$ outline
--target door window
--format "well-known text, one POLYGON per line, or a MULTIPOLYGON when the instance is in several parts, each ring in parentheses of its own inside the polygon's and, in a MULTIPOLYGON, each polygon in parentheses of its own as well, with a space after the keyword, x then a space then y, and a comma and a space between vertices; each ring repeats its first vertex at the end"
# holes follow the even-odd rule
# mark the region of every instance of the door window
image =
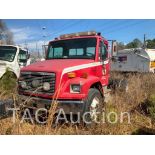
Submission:
POLYGON ((107 56, 107 51, 106 47, 103 42, 100 42, 100 53, 102 61, 106 60, 107 56))

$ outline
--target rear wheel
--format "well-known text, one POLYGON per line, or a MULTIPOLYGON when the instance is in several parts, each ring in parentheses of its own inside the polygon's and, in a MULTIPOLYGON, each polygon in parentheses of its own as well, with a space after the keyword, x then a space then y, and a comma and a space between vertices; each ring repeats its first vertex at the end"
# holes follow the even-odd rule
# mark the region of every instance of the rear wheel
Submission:
POLYGON ((102 114, 104 111, 104 106, 103 97, 101 95, 100 91, 94 88, 91 88, 88 93, 88 96, 85 103, 85 109, 83 115, 83 121, 86 126, 93 125, 100 123, 101 123, 102 115, 102 114))

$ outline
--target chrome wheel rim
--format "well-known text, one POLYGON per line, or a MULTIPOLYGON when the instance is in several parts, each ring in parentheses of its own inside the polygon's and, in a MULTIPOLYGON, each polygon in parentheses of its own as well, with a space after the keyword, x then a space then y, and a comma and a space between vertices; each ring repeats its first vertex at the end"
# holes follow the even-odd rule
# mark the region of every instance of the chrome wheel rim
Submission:
POLYGON ((91 104, 90 107, 90 114, 91 120, 96 121, 97 119, 97 111, 100 101, 98 97, 94 97, 94 99, 93 99, 91 104))

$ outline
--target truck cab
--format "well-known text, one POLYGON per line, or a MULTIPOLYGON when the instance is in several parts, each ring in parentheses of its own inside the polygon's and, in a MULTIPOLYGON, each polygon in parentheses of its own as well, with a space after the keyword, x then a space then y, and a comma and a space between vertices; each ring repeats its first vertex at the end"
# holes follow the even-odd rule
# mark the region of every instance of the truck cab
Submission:
POLYGON ((33 105, 37 108, 44 105, 45 108, 49 107, 53 102, 51 101, 57 101, 58 105, 58 109, 62 107, 66 114, 71 113, 91 111, 91 114, 99 105, 103 104, 104 93, 104 89, 108 84, 109 80, 110 64, 108 49, 108 41, 99 34, 94 31, 90 31, 88 32, 82 32, 62 35, 49 42, 48 49, 46 53, 46 60, 44 61, 38 62, 28 66, 21 69, 21 72, 19 82, 19 93, 25 102, 26 98, 31 96, 31 102, 27 104, 33 105))
POLYGON ((14 77, 19 78, 20 74, 20 69, 28 64, 27 63, 27 62, 29 55, 27 50, 23 49, 22 48, 18 46, 8 45, 0 45, 0 78, 2 78, 5 74, 7 69, 9 69, 9 71, 13 73, 14 77))

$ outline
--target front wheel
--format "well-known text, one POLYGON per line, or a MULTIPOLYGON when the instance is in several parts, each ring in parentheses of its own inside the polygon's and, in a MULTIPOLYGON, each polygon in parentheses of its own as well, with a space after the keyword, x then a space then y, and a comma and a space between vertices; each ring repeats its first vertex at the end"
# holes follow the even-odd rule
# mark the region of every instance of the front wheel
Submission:
POLYGON ((98 92, 100 91, 94 88, 90 88, 92 89, 89 89, 88 96, 85 102, 85 107, 83 115, 83 121, 85 125, 93 125, 91 124, 95 125, 93 124, 102 123, 100 122, 102 115, 102 114, 104 111, 104 106, 103 97, 102 97, 100 92, 98 92))

